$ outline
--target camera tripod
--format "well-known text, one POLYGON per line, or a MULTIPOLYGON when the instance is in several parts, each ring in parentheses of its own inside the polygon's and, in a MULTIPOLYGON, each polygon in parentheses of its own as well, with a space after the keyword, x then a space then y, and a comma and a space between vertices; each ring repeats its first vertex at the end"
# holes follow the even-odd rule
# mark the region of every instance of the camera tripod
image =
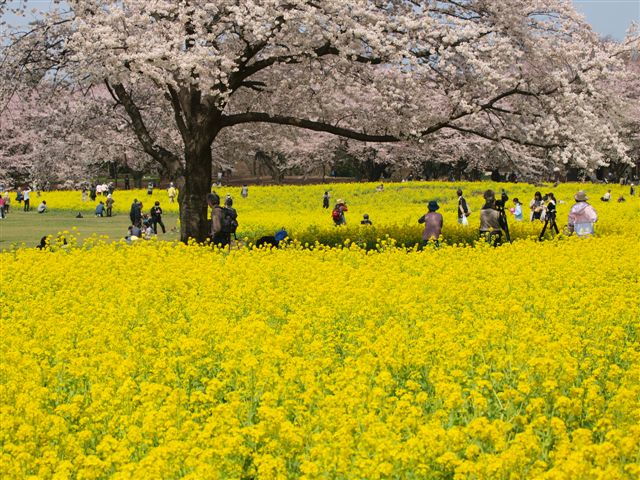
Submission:
POLYGON ((544 225, 542 230, 539 236, 539 240, 542 240, 547 229, 549 226, 551 233, 555 230, 555 234, 558 235, 559 233, 559 229, 556 222, 556 216, 554 211, 546 216, 544 225))
POLYGON ((511 244, 511 239, 506 215, 504 205, 504 200, 499 203, 497 202, 496 208, 499 213, 500 223, 503 227, 505 234, 505 239, 511 244))

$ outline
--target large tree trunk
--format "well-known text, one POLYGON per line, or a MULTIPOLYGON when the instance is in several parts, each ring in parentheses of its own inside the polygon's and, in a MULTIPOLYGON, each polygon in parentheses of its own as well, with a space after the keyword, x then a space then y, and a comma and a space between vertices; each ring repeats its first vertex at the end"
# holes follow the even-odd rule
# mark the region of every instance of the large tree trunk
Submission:
POLYGON ((197 139, 185 148, 185 165, 184 176, 177 179, 177 186, 179 190, 178 200, 180 207, 180 235, 181 241, 186 243, 191 239, 201 242, 205 241, 210 234, 210 228, 208 218, 208 209, 206 197, 210 190, 212 175, 212 157, 210 144, 204 139, 197 139))

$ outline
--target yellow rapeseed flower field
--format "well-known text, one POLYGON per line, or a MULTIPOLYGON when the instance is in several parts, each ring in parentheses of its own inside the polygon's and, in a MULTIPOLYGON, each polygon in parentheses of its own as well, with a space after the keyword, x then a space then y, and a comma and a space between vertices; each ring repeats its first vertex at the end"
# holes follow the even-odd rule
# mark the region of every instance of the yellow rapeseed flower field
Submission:
POLYGON ((483 244, 409 250, 381 241, 378 249, 289 246, 280 250, 216 250, 209 247, 152 241, 137 244, 86 242, 82 248, 20 249, 1 254, 0 471, 1 478, 88 479, 194 479, 393 478, 397 479, 638 478, 640 474, 640 258, 636 224, 626 236, 615 232, 625 220, 602 214, 612 233, 588 239, 568 238, 544 242, 526 239, 495 249, 483 244))
MULTIPOLYGON (((153 241, 131 246, 94 239, 77 248, 69 231, 70 246, 55 245, 47 251, 20 249, 0 254, 2 311, 0 429, 0 474, 4 478, 598 478, 635 478, 640 476, 640 252, 640 206, 636 198, 614 202, 627 188, 613 186, 613 203, 598 202, 603 186, 566 185, 538 190, 557 194, 559 225, 563 225, 575 191, 585 187, 600 215, 595 239, 564 238, 542 243, 534 241, 542 225, 510 220, 516 243, 495 249, 475 242, 482 192, 493 184, 462 184, 473 214, 468 229, 457 225, 455 185, 440 183, 389 184, 381 193, 371 184, 332 185, 332 200, 342 197, 349 203, 348 226, 336 228, 320 205, 325 186, 251 188, 248 200, 232 189, 218 189, 232 194, 240 214, 240 235, 250 239, 286 226, 296 242, 281 251, 242 250, 222 251, 153 241), (445 218, 444 246, 420 251, 398 247, 421 238, 417 218, 431 199, 438 200, 445 218), (357 226, 363 213, 371 215, 375 227, 357 226)), ((116 192, 116 211, 125 214, 135 196, 149 207, 158 199, 167 212, 177 210, 158 189, 151 198, 141 191, 116 192)), ((46 192, 48 204, 59 210, 87 210, 78 192, 46 192)), ((519 197, 526 208, 535 187, 508 184, 510 198, 519 197)))

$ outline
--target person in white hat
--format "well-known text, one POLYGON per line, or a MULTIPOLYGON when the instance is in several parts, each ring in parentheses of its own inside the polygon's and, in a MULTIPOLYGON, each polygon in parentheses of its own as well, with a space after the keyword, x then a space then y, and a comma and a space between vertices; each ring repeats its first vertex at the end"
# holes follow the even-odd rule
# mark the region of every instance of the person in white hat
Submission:
POLYGON ((348 208, 346 204, 343 199, 338 199, 334 208, 332 212, 332 218, 336 226, 346 224, 346 219, 344 213, 348 211, 348 208))
POLYGON ((581 190, 575 194, 574 198, 576 202, 572 207, 568 216, 568 228, 570 233, 575 233, 580 237, 586 237, 594 234, 594 224, 598 219, 597 213, 593 206, 587 203, 588 198, 585 192, 581 190))

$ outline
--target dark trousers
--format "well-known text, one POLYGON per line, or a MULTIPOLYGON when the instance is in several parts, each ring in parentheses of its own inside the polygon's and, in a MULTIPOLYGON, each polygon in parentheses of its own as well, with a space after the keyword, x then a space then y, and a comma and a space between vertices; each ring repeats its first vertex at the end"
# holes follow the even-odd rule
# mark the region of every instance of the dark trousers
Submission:
POLYGON ((112 207, 107 207, 106 210, 106 215, 107 217, 111 217, 112 215, 112 207))
POLYGON ((152 219, 152 227, 153 229, 155 234, 157 234, 157 226, 160 225, 163 233, 166 233, 166 231, 164 223, 163 223, 161 218, 156 218, 152 219))
POLYGON ((213 235, 212 242, 215 245, 219 245, 223 247, 224 247, 230 244, 231 237, 230 233, 229 233, 218 232, 213 235))
POLYGON ((24 211, 26 212, 30 211, 30 201, 29 199, 25 199, 24 202, 24 211))

